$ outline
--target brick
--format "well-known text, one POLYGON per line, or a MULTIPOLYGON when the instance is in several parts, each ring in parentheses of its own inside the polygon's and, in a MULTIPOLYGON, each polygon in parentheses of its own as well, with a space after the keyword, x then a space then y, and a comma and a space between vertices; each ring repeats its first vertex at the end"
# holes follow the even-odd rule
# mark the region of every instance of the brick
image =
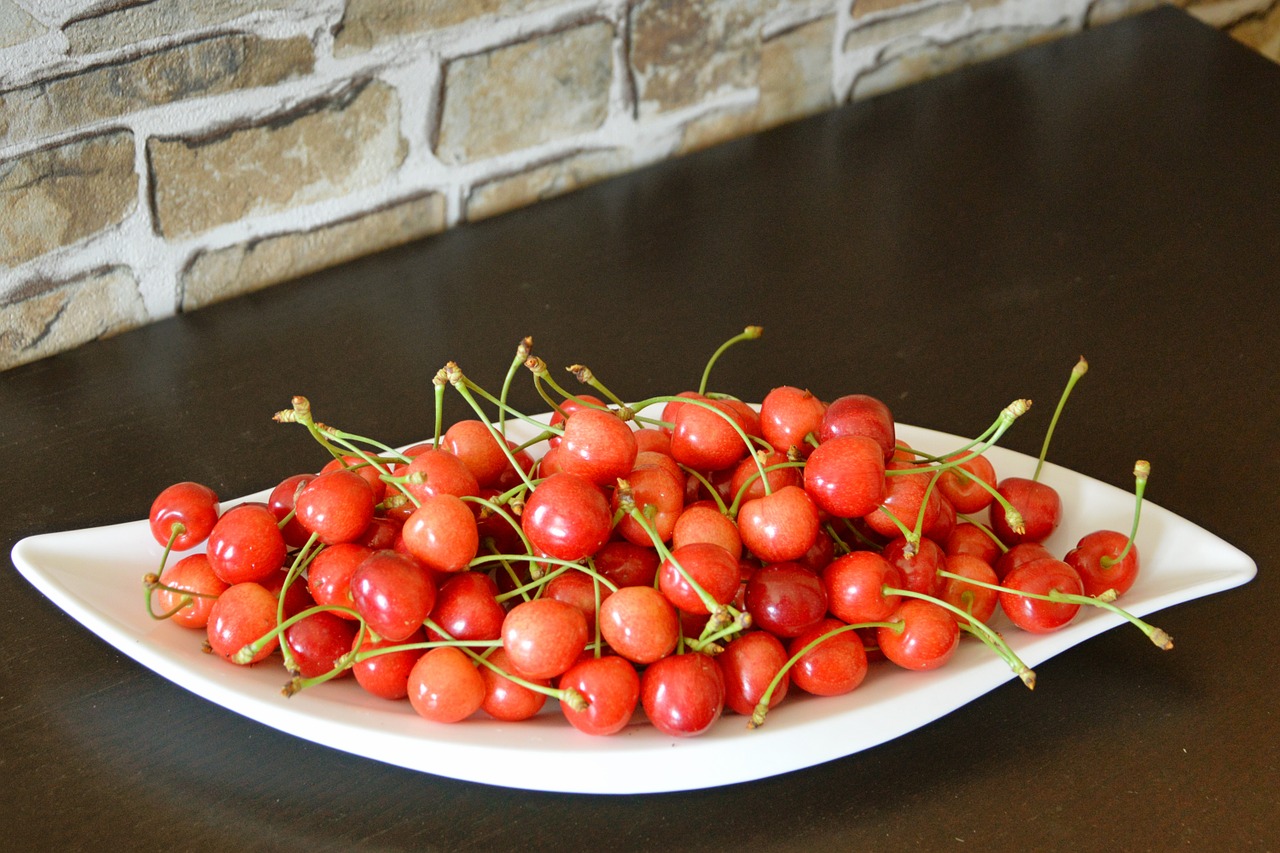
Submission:
POLYGON ((855 27, 848 32, 843 48, 846 53, 866 48, 881 48, 894 41, 920 33, 929 28, 937 26, 959 18, 965 11, 966 4, 960 0, 949 0, 945 2, 909 11, 897 16, 880 19, 855 27))
POLYGON ((135 209, 138 196, 138 178, 134 168, 134 137, 129 131, 114 131, 34 152, 0 164, 0 265, 14 265, 78 241, 121 222, 135 209))
POLYGON ((310 73, 315 62, 311 42, 303 37, 273 41, 250 35, 235 34, 201 40, 128 61, 100 66, 74 75, 48 80, 0 95, 0 143, 13 143, 64 132, 101 120, 117 117, 137 110, 196 97, 273 84, 297 75, 310 73))
POLYGON ((399 101, 393 89, 380 81, 365 81, 335 96, 254 126, 234 129, 208 138, 152 138, 146 147, 154 182, 154 211, 161 235, 173 239, 200 233, 222 224, 341 196, 377 185, 394 173, 406 156, 407 143, 399 133, 399 101))
POLYGON ((150 320, 132 273, 127 268, 115 267, 93 272, 68 281, 41 287, 36 292, 0 305, 0 371, 22 364, 142 325, 150 320))
POLYGON ((1250 16, 1245 17, 1227 30, 1232 37, 1274 61, 1280 62, 1280 2, 1271 0, 1271 5, 1250 16))
POLYGON ((1166 0, 1093 0, 1087 11, 1085 24, 1089 27, 1098 26, 1162 5, 1166 0))
POLYGON ((697 104, 722 91, 753 88, 757 85, 761 47, 761 25, 766 5, 762 0, 639 0, 630 10, 631 34, 630 62, 635 80, 639 114, 642 118, 697 104))
POLYGON ((307 231, 274 235, 195 255, 180 277, 180 308, 187 311, 293 278, 441 231, 445 224, 444 202, 442 195, 431 193, 403 201, 359 217, 307 231))
POLYGON ((472 221, 495 215, 533 202, 555 197, 627 170, 631 165, 629 154, 623 150, 610 149, 585 152, 488 181, 473 188, 465 201, 465 217, 472 221))
POLYGON ((349 0, 334 41, 335 54, 340 56, 364 50, 397 37, 441 29, 486 17, 504 18, 556 5, 564 0, 433 0, 427 3, 420 0, 349 0))
POLYGON ((832 82, 832 47, 835 37, 835 17, 828 15, 779 34, 765 41, 763 46, 760 76, 759 126, 767 127, 816 113, 829 108, 835 103, 832 82))
POLYGON ((607 119, 612 74, 614 28, 605 22, 595 22, 452 61, 446 65, 442 115, 435 152, 446 163, 457 164, 505 153, 596 129, 607 119))
POLYGON ((0 0, 0 48, 11 47, 29 41, 42 35, 46 32, 47 28, 38 22, 21 7, 10 0, 0 0))
POLYGON ((157 38, 166 38, 226 23, 246 14, 279 10, 298 5, 297 0, 223 0, 193 3, 188 0, 154 0, 149 2, 121 7, 114 3, 103 12, 70 21, 62 28, 71 54, 85 54, 119 49, 157 38))
POLYGON ((851 17, 855 19, 900 9, 903 7, 920 5, 921 0, 853 0, 851 11, 851 17))

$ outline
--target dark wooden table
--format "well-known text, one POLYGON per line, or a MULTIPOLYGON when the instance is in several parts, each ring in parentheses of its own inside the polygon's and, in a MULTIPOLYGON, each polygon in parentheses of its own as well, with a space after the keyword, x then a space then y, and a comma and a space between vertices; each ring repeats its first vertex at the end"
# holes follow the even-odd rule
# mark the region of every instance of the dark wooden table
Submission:
POLYGON ((327 421, 400 443, 429 433, 432 374, 454 357, 475 377, 500 377, 520 336, 531 334, 552 366, 580 360, 632 399, 693 385, 713 345, 751 322, 766 325, 765 339, 729 353, 716 372, 716 384, 757 400, 774 384, 804 384, 826 398, 859 390, 889 401, 901 422, 971 434, 1015 396, 1042 401, 1037 420, 1014 428, 1006 444, 1033 454, 1070 365, 1084 352, 1092 364, 1059 427, 1055 462, 1128 490, 1135 458, 1153 461, 1149 498, 1241 548, 1260 565, 1252 584, 1162 611, 1157 621, 1179 639, 1176 651, 1161 655, 1128 630, 1112 630, 1042 665, 1034 694, 1012 682, 914 733, 854 756, 774 779, 691 793, 616 798, 516 792, 413 773, 312 744, 225 711, 137 666, 59 611, 7 565, 0 579, 0 818, 9 849, 591 849, 884 849, 904 844, 953 849, 1275 849, 1280 841, 1276 626, 1280 409, 1272 325, 1280 250, 1275 209, 1280 193, 1280 69, 1171 8, 1071 37, 193 314, 0 374, 0 554, 25 535, 142 518, 157 490, 177 479, 203 480, 228 497, 270 486, 297 468, 308 439, 268 420, 295 392, 311 396, 327 421))

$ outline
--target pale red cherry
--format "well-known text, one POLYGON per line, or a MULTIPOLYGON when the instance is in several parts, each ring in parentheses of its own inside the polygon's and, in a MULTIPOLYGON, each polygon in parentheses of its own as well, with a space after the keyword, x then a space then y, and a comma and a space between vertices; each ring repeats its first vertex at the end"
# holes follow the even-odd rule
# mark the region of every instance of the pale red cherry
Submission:
POLYGON ((880 650, 889 660, 904 668, 917 671, 926 671, 940 668, 952 657, 959 643, 960 630, 957 621, 950 612, 935 603, 919 599, 906 599, 888 621, 901 624, 892 628, 880 627, 877 636, 880 650))
MULTIPOLYGON (((374 551, 366 546, 352 543, 345 543, 322 549, 312 560, 307 569, 307 587, 317 604, 339 606, 345 608, 354 608, 350 588, 350 580, 356 569, 374 551)), ((358 618, 355 614, 333 611, 344 619, 354 620, 358 618)))
POLYGON ((570 414, 565 421, 559 449, 561 470, 578 475, 599 486, 612 486, 618 478, 625 477, 631 470, 638 452, 631 427, 612 412, 589 408, 582 408, 570 414))
POLYGON ((820 509, 839 518, 859 518, 875 510, 885 498, 885 466, 881 446, 867 436, 851 435, 835 437, 819 445, 810 455, 804 470, 803 486, 820 509))
MULTIPOLYGON (((930 488, 931 473, 897 474, 885 477, 887 488, 886 496, 879 507, 863 517, 867 525, 878 535, 885 538, 893 538, 902 534, 902 529, 892 520, 896 518, 908 531, 916 529, 923 505, 925 510, 921 530, 931 530, 937 523, 941 508, 941 499, 936 490, 930 488)), ((900 463, 890 463, 888 468, 892 470, 905 470, 914 467, 900 463)))
POLYGON ((609 504, 604 495, 593 483, 575 475, 561 472, 540 482, 527 499, 521 518, 522 527, 534 548, 546 555, 563 560, 574 561, 593 554, 609 539, 612 523, 609 504))
POLYGON ((848 624, 882 621, 895 611, 900 601, 900 596, 883 592, 885 588, 903 589, 904 581, 900 571, 877 553, 870 551, 856 551, 834 559, 821 574, 827 591, 829 612, 848 624))
POLYGON ((502 642, 512 664, 520 674, 533 678, 552 678, 563 673, 575 662, 585 646, 588 634, 587 622, 582 612, 575 607, 552 599, 534 599, 517 604, 507 615, 502 625, 502 642))
POLYGON ((156 589, 153 594, 153 611, 158 614, 172 612, 170 619, 177 624, 190 628, 205 628, 217 597, 229 586, 214 573, 206 554, 201 553, 188 556, 165 568, 159 579, 161 584, 172 589, 156 589))
POLYGON ((205 485, 187 481, 172 485, 161 491, 152 504, 149 515, 150 529, 158 544, 170 546, 173 551, 184 551, 202 542, 208 537, 218 518, 220 504, 216 493, 205 485), (183 531, 174 536, 174 524, 181 524, 183 531))
MULTIPOLYGON (((549 420, 550 426, 554 428, 562 427, 568 416, 582 409, 598 408, 603 409, 607 407, 605 402, 598 397, 587 394, 580 394, 573 398, 568 398, 560 402, 558 411, 553 411, 549 420)), ((557 448, 562 440, 560 435, 556 435, 547 440, 550 448, 557 448)))
POLYGON ((974 514, 989 506, 993 499, 992 491, 996 486, 996 474, 991 462, 981 454, 968 459, 969 453, 957 453, 946 457, 946 461, 967 458, 961 465, 946 470, 941 474, 937 483, 937 487, 944 497, 951 502, 957 512, 968 515, 974 514), (988 488, 983 487, 984 482, 988 488))
POLYGON ((363 476, 349 469, 338 468, 319 475, 302 487, 295 497, 296 518, 303 528, 314 534, 321 543, 329 545, 353 541, 362 535, 373 520, 375 509, 375 493, 363 476))
POLYGON ((476 556, 479 546, 479 534, 475 516, 465 502, 451 494, 435 494, 421 498, 421 504, 406 521, 401 532, 406 549, 432 571, 443 573, 462 572, 476 556))
MULTIPOLYGON (((507 722, 515 722, 531 718, 539 712, 545 704, 546 694, 531 689, 486 666, 480 666, 479 671, 484 683, 485 693, 481 708, 487 714, 495 719, 507 722)), ((504 649, 496 648, 485 659, 503 672, 514 674, 508 657, 504 649)), ((533 683, 543 686, 549 685, 547 679, 533 679, 533 683)))
MULTIPOLYGON (((276 626, 277 610, 277 598, 267 589, 254 581, 233 584, 221 594, 211 609, 206 626, 208 642, 213 653, 233 663, 239 663, 233 659, 241 649, 263 637, 276 626)), ((248 663, 256 663, 266 659, 280 646, 273 640, 264 644, 248 663)))
MULTIPOLYGON (((968 614, 975 620, 985 623, 992 617, 998 604, 998 592, 986 586, 980 586, 948 576, 938 597, 968 614)), ((990 585, 999 585, 999 579, 991 565, 979 558, 969 554, 957 554, 947 556, 947 569, 949 573, 990 585)), ((970 620, 955 616, 964 625, 970 620)))
POLYGON ((385 550, 375 552, 363 561, 353 574, 350 582, 351 594, 355 608, 371 629, 386 640, 403 641, 421 627, 435 604, 436 587, 429 574, 413 559, 394 551, 385 550))
POLYGON ((363 478, 370 487, 373 492, 375 503, 381 502, 385 496, 387 485, 382 478, 383 471, 358 456, 352 455, 347 455, 333 459, 323 467, 319 473, 326 473, 336 470, 349 470, 363 478))
MULTIPOLYGON (((867 656, 862 640, 854 630, 846 630, 827 637, 799 658, 789 672, 792 684, 805 692, 820 696, 832 696, 845 694, 857 688, 865 678, 868 666, 867 656)), ((844 628, 844 623, 837 619, 828 618, 821 621, 790 641, 787 650, 789 656, 795 656, 812 643, 825 635, 844 628)))
POLYGON ((699 471, 719 471, 731 468, 749 452, 749 446, 734 427, 740 424, 735 412, 725 402, 705 399, 697 403, 684 403, 676 410, 671 442, 671 453, 677 462, 699 471))
POLYGON ((421 500, 428 496, 438 494, 450 494, 458 497, 477 496, 481 487, 475 476, 461 459, 447 450, 427 448, 414 457, 407 467, 396 469, 397 473, 406 476, 420 475, 426 478, 424 482, 402 484, 401 489, 421 500))
POLYGON ((820 518, 817 508, 805 490, 795 486, 787 486, 765 497, 745 502, 741 507, 738 516, 739 531, 744 547, 765 562, 784 562, 797 560, 803 557, 813 545, 820 529, 820 518))
POLYGON ((635 436, 638 453, 655 452, 670 456, 670 434, 656 428, 646 427, 635 430, 635 436))
POLYGON ((723 676, 712 658, 704 654, 691 652, 666 657, 648 666, 641 675, 641 704, 651 723, 663 733, 675 737, 696 736, 708 731, 723 713, 725 690, 723 676))
POLYGON ((287 549, 274 515, 264 504, 247 503, 235 507, 222 514, 208 537, 207 552, 213 572, 227 584, 262 580, 283 567, 287 549))
POLYGON ((586 710, 577 710, 562 701, 561 708, 567 720, 578 730, 588 734, 601 736, 616 734, 629 724, 639 701, 640 677, 631 663, 617 656, 582 659, 562 675, 558 683, 561 690, 574 689, 587 700, 586 710))
POLYGON ((776 449, 784 453, 794 446, 806 457, 814 447, 806 438, 811 435, 816 439, 827 405, 809 391, 789 386, 781 386, 770 391, 762 402, 760 412, 761 429, 765 440, 776 449))
POLYGON ((637 453, 635 462, 632 470, 641 469, 658 468, 669 474, 680 486, 683 492, 686 487, 687 478, 683 470, 669 453, 660 453, 656 451, 642 451, 637 453))
POLYGON ((944 550, 947 556, 966 554, 979 558, 993 566, 1002 553, 1000 546, 979 526, 971 522, 961 522, 956 525, 945 541, 944 550))
POLYGON ((882 450, 886 462, 893 456, 896 443, 896 429, 893 416, 887 405, 873 397, 861 394, 854 394, 838 398, 830 403, 825 411, 819 431, 819 442, 824 443, 839 436, 858 435, 865 436, 875 440, 882 450))
POLYGON ((456 456, 473 473, 480 488, 493 486, 510 466, 509 460, 488 425, 480 420, 466 419, 453 423, 441 437, 442 447, 456 456))
MULTIPOLYGON (((646 525, 642 525, 638 520, 628 514, 622 517, 616 527, 617 533, 635 544, 652 546, 652 540, 646 527, 654 532, 659 540, 665 542, 670 541, 677 521, 684 507, 684 494, 683 481, 672 477, 666 470, 655 467, 630 471, 626 478, 633 504, 646 518, 646 525)), ((621 509, 622 493, 620 489, 614 491, 611 498, 611 509, 616 513, 621 509)))
POLYGON ((433 722, 452 723, 464 720, 480 709, 485 698, 485 682, 474 663, 459 648, 446 646, 430 649, 416 661, 408 676, 406 690, 411 705, 420 716, 433 722))
MULTIPOLYGON (((736 713, 746 716, 752 715, 772 680, 786 663, 789 657, 781 641, 768 631, 750 631, 735 637, 714 660, 721 669, 725 685, 725 704, 736 713)), ((785 698, 790 684, 790 673, 784 674, 770 696, 768 708, 773 708, 785 698)))
POLYGON ((602 638, 621 657, 638 664, 648 664, 667 656, 675 649, 679 638, 680 624, 674 607, 662 593, 650 586, 621 587, 601 604, 599 621, 602 638))
POLYGON ((718 604, 729 604, 738 591, 740 576, 739 562, 720 546, 708 543, 695 543, 675 549, 670 558, 663 561, 658 572, 659 591, 679 609, 687 613, 709 614, 708 607, 689 582, 690 578, 718 604))
POLYGON ((776 491, 786 486, 803 486, 804 474, 800 468, 786 465, 789 461, 786 454, 775 451, 766 453, 762 452, 759 456, 750 455, 743 459, 734 467, 730 487, 730 494, 736 499, 740 494, 742 501, 763 497, 766 492, 766 482, 770 491, 776 491), (763 468, 774 467, 762 477, 759 471, 763 468))
POLYGON ((711 501, 702 501, 685 507, 677 521, 672 533, 672 545, 677 548, 696 542, 709 542, 725 548, 736 560, 742 557, 742 541, 737 525, 729 518, 711 501))

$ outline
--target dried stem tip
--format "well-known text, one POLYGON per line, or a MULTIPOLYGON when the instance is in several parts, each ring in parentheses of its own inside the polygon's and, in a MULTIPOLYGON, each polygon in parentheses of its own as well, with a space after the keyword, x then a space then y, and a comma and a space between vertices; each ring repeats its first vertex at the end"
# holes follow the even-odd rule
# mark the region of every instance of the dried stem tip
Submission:
POLYGON ((517 356, 522 359, 527 358, 532 350, 533 342, 532 336, 526 336, 519 342, 517 349, 517 356))
POLYGON ((578 382, 585 384, 590 384, 594 378, 592 371, 584 365, 574 364, 565 369, 574 375, 578 382))
POLYGON ((1145 482, 1150 477, 1150 463, 1145 460, 1139 460, 1135 463, 1134 472, 1134 477, 1145 482))
POLYGON ((757 339, 763 335, 763 327, 758 325, 752 325, 745 328, 743 334, 746 338, 752 340, 757 339))

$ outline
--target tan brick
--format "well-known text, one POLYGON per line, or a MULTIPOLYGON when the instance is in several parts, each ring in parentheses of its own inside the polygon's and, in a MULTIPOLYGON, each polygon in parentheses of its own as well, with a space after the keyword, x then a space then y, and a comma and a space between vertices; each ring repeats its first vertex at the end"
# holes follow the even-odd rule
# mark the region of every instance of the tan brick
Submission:
POLYGON ((1103 25, 1140 12, 1151 9, 1163 4, 1166 0, 1093 0, 1086 13, 1086 26, 1090 27, 1103 25))
POLYGON ((484 17, 507 17, 556 5, 564 0, 430 0, 349 0, 335 38, 335 52, 338 56, 365 50, 395 37, 441 29, 484 17))
POLYGON ((612 71, 613 27, 605 22, 595 22, 454 60, 446 66, 443 110, 435 151, 443 162, 456 164, 512 151, 599 128, 607 118, 612 71))
POLYGON ((180 309, 187 311, 350 260, 363 255, 439 232, 445 225, 443 197, 433 193, 402 201, 359 217, 308 231, 274 235, 220 249, 198 252, 180 276, 180 309))
POLYGON ((1273 0, 1271 7, 1251 16, 1246 17, 1228 29, 1228 33, 1234 38, 1274 61, 1280 62, 1280 3, 1273 0))
POLYGON ((378 185, 398 168, 406 154, 406 143, 399 132, 399 101, 393 89, 379 80, 353 86, 342 94, 261 124, 199 139, 150 139, 146 148, 154 179, 154 205, 159 229, 165 237, 176 238, 199 233, 219 225, 252 216, 276 212, 378 185))
POLYGON ((149 2, 121 7, 116 3, 102 12, 71 21, 62 28, 71 54, 93 53, 118 49, 153 39, 173 36, 229 22, 248 13, 279 10, 298 5, 297 0, 219 0, 215 2, 191 2, 187 0, 155 0, 149 2))
POLYGON ((34 39, 47 32, 47 28, 36 20, 21 7, 10 0, 0 0, 0 48, 10 47, 34 39))
POLYGON ((922 0, 852 0, 851 15, 854 19, 898 9, 905 6, 921 5, 922 0))
POLYGON ((207 39, 160 51, 137 59, 98 67, 69 76, 48 80, 0 95, 0 143, 13 143, 61 132, 142 109, 186 99, 271 84, 313 70, 314 56, 310 40, 301 37, 283 40, 268 40, 250 35, 236 34, 207 39))
POLYGON ((819 112, 832 106, 834 102, 832 83, 832 47, 835 36, 835 17, 829 15, 784 32, 764 42, 761 61, 760 84, 759 126, 767 127, 819 112))
POLYGON ((691 153, 725 141, 747 135, 759 128, 760 113, 757 104, 714 111, 697 117, 684 124, 681 130, 681 137, 675 153, 679 155, 691 153))
POLYGON ((135 279, 127 268, 117 267, 93 272, 69 281, 32 288, 35 292, 0 305, 0 371, 147 323, 149 319, 135 279))
POLYGON ((558 196, 624 171, 631 165, 626 151, 610 149, 585 152, 540 165, 518 173, 497 178, 479 185, 470 192, 465 203, 465 217, 472 221, 495 215, 534 202, 558 196))
POLYGON ((899 39, 918 34, 927 29, 957 19, 964 13, 966 4, 960 0, 949 0, 945 2, 910 11, 893 17, 878 19, 854 28, 847 34, 843 48, 846 53, 865 48, 881 48, 899 39))
POLYGON ((643 117, 700 103, 721 90, 752 88, 757 85, 761 47, 761 23, 767 4, 759 0, 639 0, 630 10, 631 32, 630 62, 636 83, 639 115, 643 117))
POLYGON ((0 265, 14 265, 82 239, 122 221, 135 209, 138 195, 138 178, 134 168, 134 140, 129 131, 112 131, 101 135, 76 141, 0 163, 0 265))

